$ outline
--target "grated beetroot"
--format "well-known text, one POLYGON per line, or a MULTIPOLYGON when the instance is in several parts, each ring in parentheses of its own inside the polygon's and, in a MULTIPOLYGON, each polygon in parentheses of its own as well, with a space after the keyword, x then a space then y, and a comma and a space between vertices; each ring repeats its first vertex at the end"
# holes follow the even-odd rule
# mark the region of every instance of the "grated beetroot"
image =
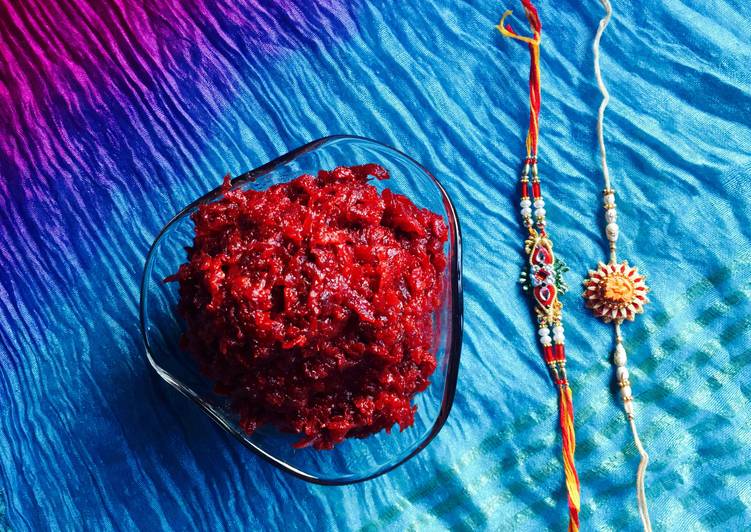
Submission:
POLYGON ((389 179, 387 171, 374 163, 305 175, 262 191, 230 190, 229 179, 225 178, 223 199, 201 206, 192 216, 196 233, 186 261, 168 281, 179 281, 179 313, 188 324, 180 344, 196 358, 202 372, 215 383, 216 392, 229 396, 244 430, 251 434, 264 423, 303 436, 294 446, 329 450, 347 437, 364 437, 397 424, 403 430, 413 424, 416 407, 410 403, 415 393, 425 390, 436 367, 433 345, 433 313, 441 304, 447 228, 441 216, 416 206, 407 197, 385 190, 380 194, 368 178, 389 179))

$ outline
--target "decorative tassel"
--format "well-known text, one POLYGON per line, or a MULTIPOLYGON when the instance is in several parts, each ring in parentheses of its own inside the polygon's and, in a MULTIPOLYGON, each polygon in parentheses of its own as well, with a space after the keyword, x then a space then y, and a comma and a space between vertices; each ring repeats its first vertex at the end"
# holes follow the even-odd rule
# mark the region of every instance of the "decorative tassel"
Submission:
POLYGON ((562 451, 565 479, 568 497, 569 517, 568 532, 579 532, 579 515, 581 503, 580 498, 580 484, 574 458, 576 445, 574 422, 574 413, 571 390, 568 383, 565 366, 565 354, 561 348, 561 359, 548 362, 552 377, 558 389, 559 403, 559 421, 562 438, 562 451))
POLYGON ((579 528, 580 494, 580 484, 574 461, 576 443, 575 439, 573 406, 570 387, 567 383, 559 385, 559 402, 560 422, 563 445, 563 455, 564 467, 568 497, 569 513, 570 517, 569 524, 569 532, 577 532, 579 528))

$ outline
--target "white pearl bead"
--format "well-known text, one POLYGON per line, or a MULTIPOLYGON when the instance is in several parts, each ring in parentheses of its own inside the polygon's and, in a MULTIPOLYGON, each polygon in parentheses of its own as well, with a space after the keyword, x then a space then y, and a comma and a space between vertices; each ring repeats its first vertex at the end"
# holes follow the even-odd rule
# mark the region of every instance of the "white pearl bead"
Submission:
POLYGON ((613 357, 614 364, 617 366, 625 366, 627 361, 627 355, 625 350, 623 346, 619 342, 616 347, 613 357))
POLYGON ((537 209, 543 208, 545 204, 544 200, 540 199, 538 199, 534 201, 534 207, 537 209))
POLYGON ((608 223, 605 229, 607 237, 609 241, 617 241, 619 234, 619 226, 615 223, 608 223))
POLYGON ((633 405, 633 401, 628 401, 624 403, 624 409, 627 415, 629 416, 633 416, 634 410, 633 405))
POLYGON ((541 344, 545 346, 551 345, 552 341, 551 337, 549 336, 541 336, 540 339, 541 344))
POLYGON ((522 217, 530 217, 532 213, 531 209, 529 207, 525 207, 521 209, 521 213, 522 217))
POLYGON ((565 336, 562 334, 558 335, 554 334, 553 339, 556 343, 564 343, 565 339, 565 336))
POLYGON ((629 376, 629 374, 628 370, 625 366, 621 366, 617 368, 616 375, 617 380, 619 383, 625 381, 623 380, 628 380, 629 376))
POLYGON ((605 218, 608 223, 612 223, 616 221, 617 217, 617 213, 615 209, 608 209, 605 214, 605 218))
POLYGON ((552 329, 553 333, 557 335, 561 335, 564 333, 564 329, 562 326, 558 325, 559 326, 556 326, 552 329))
POLYGON ((549 336, 550 332, 550 329, 546 327, 545 327, 538 329, 538 335, 543 336, 549 336))
POLYGON ((608 194, 604 196, 604 204, 608 205, 609 204, 614 204, 615 200, 615 198, 614 194, 608 194))
POLYGON ((539 208, 535 210, 535 217, 540 218, 544 218, 546 214, 546 210, 543 208, 539 208))
POLYGON ((627 398, 632 398, 632 391, 630 386, 626 386, 622 388, 621 389, 621 394, 624 399, 627 398))
POLYGON ((521 199, 520 206, 523 208, 527 208, 531 207, 532 203, 531 200, 527 199, 523 199, 522 201, 521 199))

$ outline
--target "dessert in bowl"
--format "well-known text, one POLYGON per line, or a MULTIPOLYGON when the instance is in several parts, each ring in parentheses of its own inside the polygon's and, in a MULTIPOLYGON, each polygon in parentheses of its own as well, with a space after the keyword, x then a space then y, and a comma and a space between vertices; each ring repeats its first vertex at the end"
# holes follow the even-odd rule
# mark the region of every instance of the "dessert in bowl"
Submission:
POLYGON ((320 139, 230 181, 183 209, 159 234, 148 255, 141 292, 141 322, 148 360, 163 379, 198 404, 211 418, 250 449, 283 470, 310 481, 327 484, 345 484, 368 479, 391 470, 423 449, 442 427, 451 407, 457 379, 462 327, 461 244, 458 221, 449 197, 435 178, 411 158, 391 148, 364 138, 339 136, 320 139))

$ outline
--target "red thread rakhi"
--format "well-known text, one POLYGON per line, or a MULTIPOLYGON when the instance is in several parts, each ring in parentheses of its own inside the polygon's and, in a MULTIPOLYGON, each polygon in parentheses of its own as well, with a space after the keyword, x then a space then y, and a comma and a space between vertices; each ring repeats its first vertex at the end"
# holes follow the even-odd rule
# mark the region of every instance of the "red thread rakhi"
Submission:
POLYGON ((569 532, 579 531, 580 486, 574 460, 575 446, 574 416, 571 391, 567 380, 562 307, 558 297, 566 291, 567 287, 562 277, 567 268, 554 254, 552 242, 546 230, 546 216, 537 165, 537 148, 539 133, 540 81, 539 49, 541 33, 541 23, 536 9, 529 0, 521 0, 533 34, 532 38, 515 34, 510 25, 504 26, 504 21, 512 12, 506 11, 497 27, 503 36, 527 43, 531 56, 529 83, 530 120, 526 143, 527 156, 524 160, 520 183, 521 193, 520 205, 523 224, 529 232, 525 247, 528 263, 520 278, 523 288, 532 294, 538 325, 538 332, 544 358, 559 394, 559 412, 564 468, 569 510, 569 532))

